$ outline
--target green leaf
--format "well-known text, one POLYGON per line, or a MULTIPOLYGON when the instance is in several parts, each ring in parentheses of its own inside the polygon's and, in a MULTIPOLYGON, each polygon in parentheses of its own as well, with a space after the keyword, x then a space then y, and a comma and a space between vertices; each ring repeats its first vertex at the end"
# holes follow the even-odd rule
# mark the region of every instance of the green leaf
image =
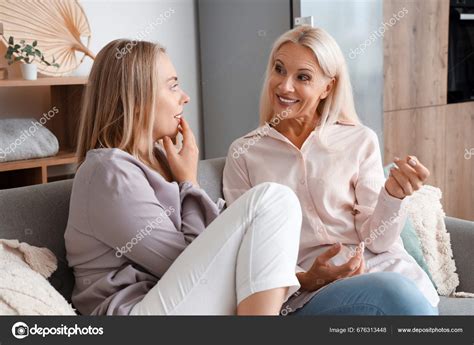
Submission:
POLYGON ((24 52, 28 55, 34 55, 33 49, 30 45, 26 45, 22 50, 24 52))
POLYGON ((26 57, 25 60, 26 63, 30 63, 30 61, 29 57, 26 57))
POLYGON ((21 56, 17 56, 19 57, 14 57, 16 58, 12 61, 15 62, 20 61, 24 58, 21 56))
POLYGON ((35 40, 34 42, 33 40, 32 46, 35 47, 37 46, 37 40, 35 40))
POLYGON ((14 40, 13 36, 10 36, 8 42, 9 45, 13 45, 14 44, 14 40))

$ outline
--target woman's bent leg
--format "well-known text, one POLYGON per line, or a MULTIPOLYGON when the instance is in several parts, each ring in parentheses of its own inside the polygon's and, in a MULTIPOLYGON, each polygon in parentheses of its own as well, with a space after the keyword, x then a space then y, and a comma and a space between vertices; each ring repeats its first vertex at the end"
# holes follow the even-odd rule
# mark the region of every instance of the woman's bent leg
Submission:
POLYGON ((273 289, 291 287, 283 301, 300 286, 295 274, 295 268, 297 260, 302 216, 298 199, 290 188, 273 183, 264 183, 249 190, 237 200, 207 227, 181 254, 158 282, 132 310, 131 315, 231 315, 236 313, 237 305, 246 298, 256 293, 273 289))
POLYGON ((338 281, 326 288, 316 295, 303 307, 289 315, 438 315, 437 308, 431 306, 431 305, 413 282, 400 274, 391 272, 379 272, 377 273, 365 274, 338 281))

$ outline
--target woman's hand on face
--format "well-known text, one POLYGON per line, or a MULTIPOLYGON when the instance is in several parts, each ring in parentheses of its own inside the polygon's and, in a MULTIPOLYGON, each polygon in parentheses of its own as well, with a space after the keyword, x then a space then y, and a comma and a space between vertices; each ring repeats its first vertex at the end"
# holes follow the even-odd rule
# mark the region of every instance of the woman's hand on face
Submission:
POLYGON ((180 182, 189 181, 198 187, 197 178, 197 170, 199 155, 199 151, 193 134, 188 124, 184 118, 181 118, 180 127, 179 129, 183 136, 182 147, 180 151, 178 152, 171 139, 167 136, 163 138, 163 144, 166 152, 169 165, 172 172, 177 181, 180 182))
POLYGON ((395 157, 394 162, 398 168, 394 167, 391 168, 389 177, 386 181, 385 188, 390 195, 397 198, 402 199, 406 196, 412 195, 414 191, 420 189, 430 175, 430 171, 413 156, 407 156, 405 160, 401 160, 397 157, 395 157))
POLYGON ((306 272, 296 273, 303 290, 314 291, 338 279, 363 274, 365 271, 365 262, 363 254, 364 249, 362 244, 356 251, 356 254, 346 263, 340 266, 334 265, 329 262, 331 258, 337 255, 342 250, 342 245, 339 243, 334 245, 325 252, 316 258, 311 268, 306 272))

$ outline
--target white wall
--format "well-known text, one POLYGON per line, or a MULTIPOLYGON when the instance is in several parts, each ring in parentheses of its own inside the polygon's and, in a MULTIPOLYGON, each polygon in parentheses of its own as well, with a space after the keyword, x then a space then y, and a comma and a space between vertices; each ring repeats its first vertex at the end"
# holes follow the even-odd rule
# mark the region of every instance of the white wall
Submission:
MULTIPOLYGON (((202 142, 200 93, 199 86, 198 51, 196 4, 194 0, 143 0, 139 1, 127 0, 80 0, 89 21, 92 33, 91 50, 96 53, 111 40, 118 38, 135 38, 139 36, 144 40, 159 42, 166 47, 180 78, 181 87, 190 95, 192 101, 185 107, 185 116, 195 133, 198 143, 202 142), (174 13, 157 25, 152 25, 153 22, 159 22, 160 15, 164 15, 171 8, 174 13), (148 28, 149 34, 143 32, 148 28)), ((0 118, 32 116, 38 118, 48 109, 49 88, 30 88, 0 89, 0 118)), ((92 64, 92 59, 86 58, 81 66, 72 75, 87 75, 92 64)), ((5 51, 0 48, 0 66, 6 66, 6 62, 3 58, 5 51)), ((18 67, 9 68, 9 75, 18 75, 18 67)))

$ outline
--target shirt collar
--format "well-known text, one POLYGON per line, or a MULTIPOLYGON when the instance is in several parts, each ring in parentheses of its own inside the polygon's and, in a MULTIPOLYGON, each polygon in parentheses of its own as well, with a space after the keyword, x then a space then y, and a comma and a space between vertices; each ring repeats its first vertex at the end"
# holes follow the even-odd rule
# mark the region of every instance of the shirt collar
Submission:
MULTIPOLYGON (((249 138, 257 136, 267 136, 272 137, 276 139, 282 139, 282 137, 287 138, 267 123, 265 123, 265 124, 252 131, 244 136, 244 138, 249 138)), ((344 120, 338 120, 333 123, 336 124, 347 126, 356 126, 356 123, 350 120, 344 120)), ((314 133, 319 127, 319 126, 315 128, 314 133)))

